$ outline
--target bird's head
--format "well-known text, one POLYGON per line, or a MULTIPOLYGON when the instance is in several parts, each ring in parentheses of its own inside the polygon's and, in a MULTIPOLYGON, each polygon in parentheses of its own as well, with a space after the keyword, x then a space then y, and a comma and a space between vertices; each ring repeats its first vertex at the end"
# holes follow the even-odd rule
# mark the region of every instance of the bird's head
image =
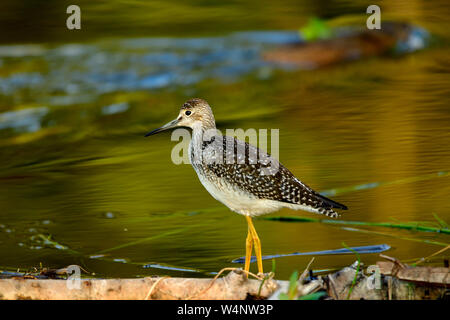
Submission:
POLYGON ((187 127, 192 129, 199 128, 207 129, 211 129, 215 128, 215 120, 211 109, 209 105, 205 100, 198 98, 194 98, 187 101, 183 104, 177 117, 177 118, 164 125, 161 127, 151 131, 145 135, 146 137, 154 134, 174 128, 181 127, 187 127))

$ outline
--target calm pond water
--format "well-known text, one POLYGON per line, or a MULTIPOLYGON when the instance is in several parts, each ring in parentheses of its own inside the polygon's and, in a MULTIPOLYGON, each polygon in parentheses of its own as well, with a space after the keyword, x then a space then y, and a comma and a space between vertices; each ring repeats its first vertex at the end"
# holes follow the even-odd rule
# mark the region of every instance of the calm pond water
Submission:
MULTIPOLYGON (((103 6, 85 3, 86 31, 71 37, 67 31, 52 28, 57 22, 44 22, 31 33, 28 25, 19 25, 8 33, 1 27, 0 66, 0 270, 27 270, 40 265, 58 267, 77 264, 101 277, 130 277, 160 274, 176 276, 208 276, 226 266, 240 266, 230 262, 244 254, 247 226, 244 218, 232 212, 212 198, 202 186, 190 165, 171 163, 171 151, 176 144, 167 133, 144 139, 145 132, 174 118, 183 102, 192 97, 202 97, 211 103, 219 129, 233 128, 280 129, 280 161, 305 183, 349 207, 341 219, 368 222, 408 222, 437 223, 433 213, 450 222, 450 115, 448 13, 449 5, 431 1, 399 1, 384 8, 394 19, 410 21, 427 29, 434 36, 428 48, 411 54, 381 57, 309 71, 263 62, 260 54, 277 45, 299 40, 297 30, 311 16, 339 19, 349 14, 364 16, 366 5, 353 1, 315 6, 312 1, 296 7, 288 1, 253 12, 252 5, 237 4, 202 6, 187 1, 184 9, 193 16, 179 15, 182 8, 153 1, 147 5, 156 16, 149 20, 150 13, 142 13, 142 19, 129 20, 145 11, 132 6, 124 11, 116 1, 107 10, 112 25, 104 26, 103 6), (216 27, 206 28, 202 23, 216 22, 216 27)), ((428 256, 450 242, 449 235, 360 226, 355 229, 320 223, 293 223, 257 220, 255 225, 262 242, 263 254, 319 251, 352 246, 387 244, 392 247, 386 254, 405 260, 428 256)), ((295 270, 303 270, 311 256, 277 258, 276 271, 278 278, 287 278, 295 270)), ((316 257, 313 269, 339 268, 356 260, 354 255, 325 255, 316 257)), ((6 16, 2 9, 2 25, 14 25, 12 16, 20 16, 21 10, 11 0, 1 4, 17 15, 6 16)), ((313 214, 286 209, 271 215, 321 217, 313 214)), ((361 256, 366 265, 379 259, 375 253, 361 256)), ((45 13, 64 23, 65 13, 59 16, 53 8, 45 13)), ((271 270, 271 260, 265 262, 265 270, 271 270)))

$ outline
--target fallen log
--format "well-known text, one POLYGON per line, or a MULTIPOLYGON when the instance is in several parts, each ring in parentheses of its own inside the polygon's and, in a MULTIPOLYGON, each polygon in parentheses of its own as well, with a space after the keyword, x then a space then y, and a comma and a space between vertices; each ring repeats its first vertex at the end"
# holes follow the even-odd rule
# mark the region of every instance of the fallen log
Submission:
MULTIPOLYGON (((42 279, 42 272, 36 275, 29 274, 7 273, 2 275, 7 279, 0 277, 0 299, 79 300, 144 300, 148 299, 173 300, 226 300, 267 299, 271 300, 312 298, 342 300, 350 299, 355 300, 363 299, 370 300, 399 300, 448 299, 450 295, 450 269, 437 267, 413 267, 402 263, 394 258, 383 256, 387 261, 379 261, 376 265, 364 270, 362 263, 356 262, 350 266, 329 274, 315 277, 309 271, 310 264, 296 281, 282 281, 272 279, 273 274, 267 274, 256 279, 248 279, 248 274, 241 269, 225 268, 213 279, 150 277, 138 279, 83 279, 73 282, 63 279, 42 279), (232 270, 227 276, 218 278, 223 270, 232 270)), ((68 269, 64 268, 56 271, 68 269)))
POLYGON ((79 288, 68 286, 69 281, 50 279, 46 280, 38 279, 0 279, 0 299, 16 300, 21 299, 58 300, 137 300, 150 299, 173 300, 242 300, 250 298, 259 299, 266 299, 278 288, 278 281, 272 279, 260 280, 249 279, 242 270, 238 269, 231 272, 225 277, 214 279, 180 278, 158 277, 149 277, 138 279, 80 279, 79 288))

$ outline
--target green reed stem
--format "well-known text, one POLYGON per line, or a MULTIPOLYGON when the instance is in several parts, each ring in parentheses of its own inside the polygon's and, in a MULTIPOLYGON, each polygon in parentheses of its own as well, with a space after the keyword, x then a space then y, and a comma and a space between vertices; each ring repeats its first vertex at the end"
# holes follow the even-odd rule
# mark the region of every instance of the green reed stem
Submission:
POLYGON ((339 225, 348 225, 367 226, 371 226, 393 228, 409 230, 416 231, 450 234, 450 229, 446 228, 440 228, 432 227, 421 225, 417 223, 401 223, 379 222, 372 222, 352 221, 338 220, 324 219, 312 218, 289 216, 275 216, 273 217, 264 217, 258 218, 265 220, 287 222, 316 222, 328 224, 339 225))
POLYGON ((349 300, 350 297, 357 280, 358 275, 360 268, 361 262, 360 255, 356 251, 349 247, 343 242, 342 241, 342 245, 347 249, 353 252, 354 252, 357 257, 357 261, 358 261, 356 270, 354 278, 353 278, 351 286, 350 286, 348 294, 346 299, 349 300))
POLYGON ((404 240, 419 242, 423 243, 436 245, 445 247, 449 245, 449 243, 445 243, 432 240, 422 239, 413 238, 405 237, 387 233, 373 231, 362 229, 352 228, 348 227, 344 227, 343 229, 349 231, 359 232, 363 233, 379 235, 392 237, 404 240))

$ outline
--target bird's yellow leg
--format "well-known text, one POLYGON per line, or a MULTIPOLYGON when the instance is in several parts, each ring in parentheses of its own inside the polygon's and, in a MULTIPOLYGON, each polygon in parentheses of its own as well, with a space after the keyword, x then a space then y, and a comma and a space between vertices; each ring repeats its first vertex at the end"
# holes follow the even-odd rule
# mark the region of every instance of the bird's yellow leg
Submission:
POLYGON ((247 216, 246 217, 251 235, 253 240, 253 243, 255 248, 255 252, 257 260, 258 269, 258 273, 263 273, 262 255, 261 250, 261 243, 253 224, 251 217, 247 216))
POLYGON ((250 268, 250 262, 252 253, 253 245, 253 240, 251 231, 249 225, 248 230, 248 232, 246 240, 246 247, 245 264, 245 268, 244 270, 248 272, 250 268))

